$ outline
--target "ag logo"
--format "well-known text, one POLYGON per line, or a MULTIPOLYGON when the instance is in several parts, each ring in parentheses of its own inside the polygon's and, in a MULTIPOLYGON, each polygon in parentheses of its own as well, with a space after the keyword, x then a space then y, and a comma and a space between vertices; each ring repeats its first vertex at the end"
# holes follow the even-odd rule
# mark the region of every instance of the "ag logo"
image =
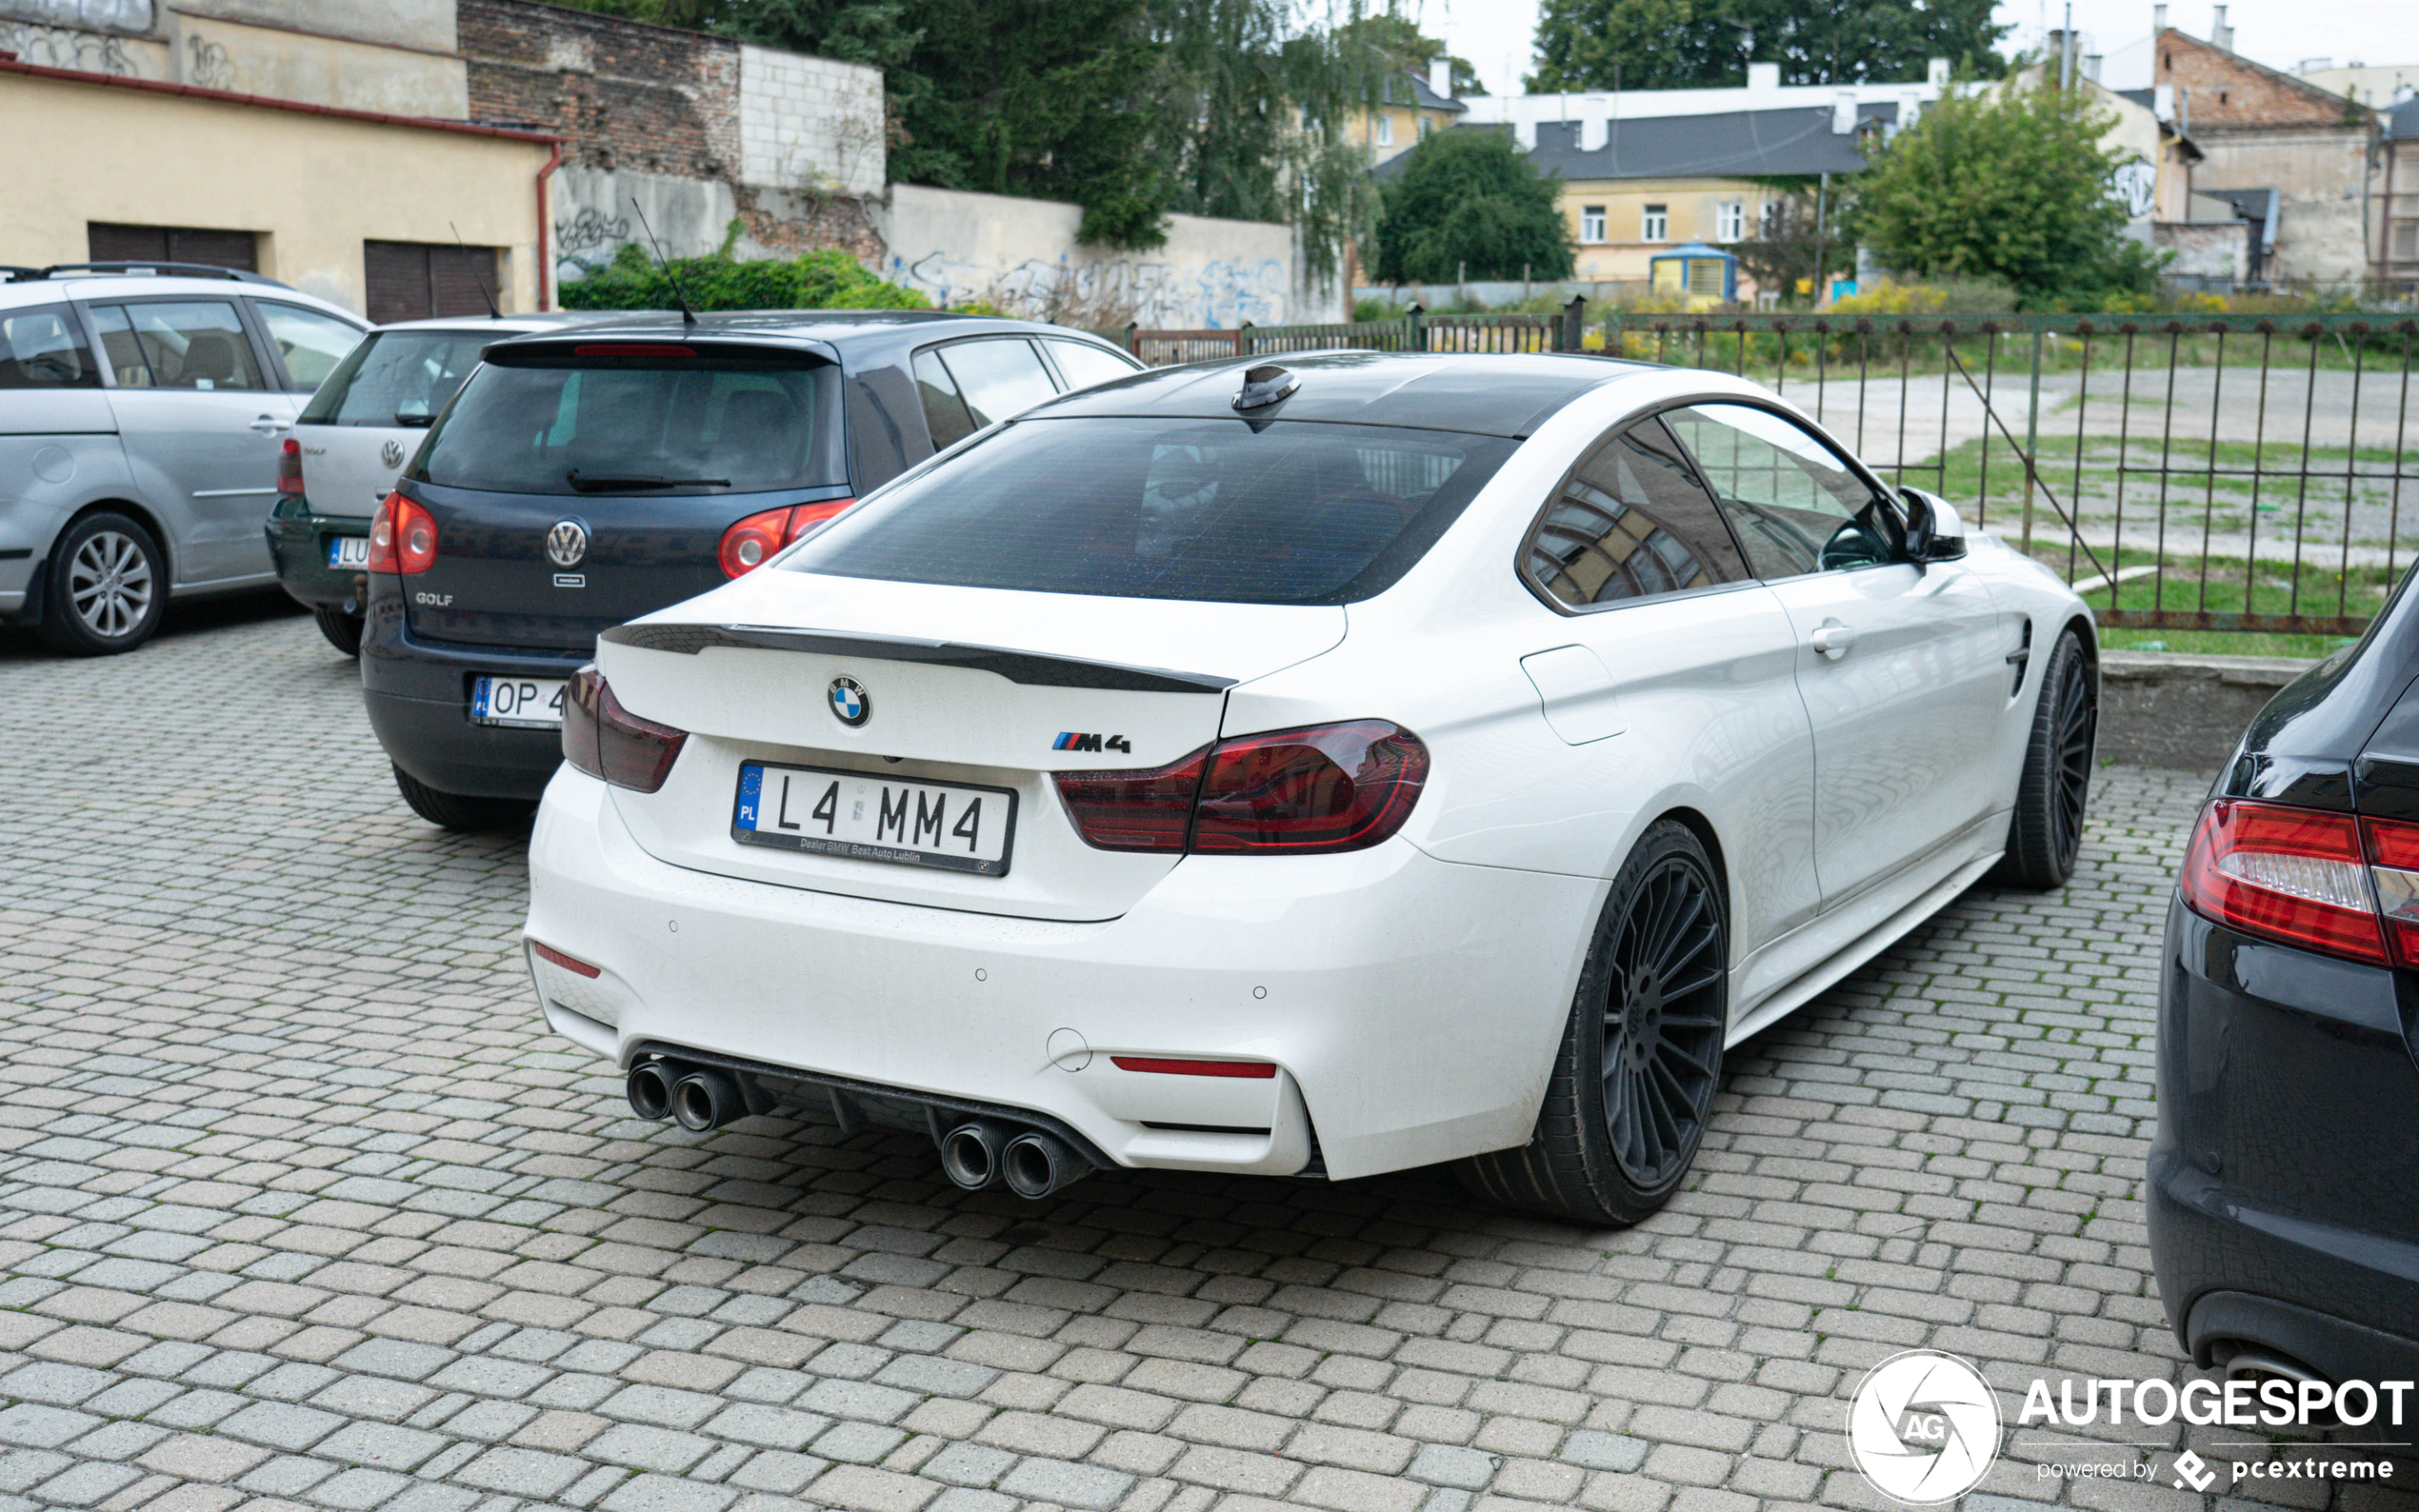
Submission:
POLYGON ((870 717, 870 696, 856 681, 848 677, 838 677, 831 682, 829 691, 830 706, 835 717, 850 727, 862 726, 870 717))
POLYGON ((1863 1377, 1851 1399, 1847 1435, 1852 1459, 1867 1480, 1885 1496, 1906 1503, 1928 1504, 1951 1501, 1977 1486, 1996 1460, 2001 1423, 1996 1396, 1971 1364, 1955 1357, 1929 1350, 1912 1350, 1887 1359, 1863 1377))
POLYGON ((567 568, 577 567, 584 557, 589 546, 588 530, 580 521, 567 518, 556 523, 550 530, 546 539, 546 553, 556 567, 567 568))
POLYGON ((382 461, 387 468, 397 468, 401 466, 405 455, 404 448, 399 441, 390 438, 382 445, 380 454, 382 461))

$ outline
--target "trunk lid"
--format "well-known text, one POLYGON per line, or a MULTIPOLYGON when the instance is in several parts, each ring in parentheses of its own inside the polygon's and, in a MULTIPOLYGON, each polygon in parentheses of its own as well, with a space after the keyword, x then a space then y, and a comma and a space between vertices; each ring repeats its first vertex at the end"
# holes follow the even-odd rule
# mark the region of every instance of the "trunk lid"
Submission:
POLYGON ((295 425, 292 434, 300 448, 305 494, 313 511, 324 516, 357 517, 367 524, 381 500, 393 488, 404 467, 426 435, 425 428, 390 426, 312 424, 307 419, 295 425))
POLYGON ((898 583, 776 571, 748 576, 670 615, 615 630, 598 647, 598 667, 630 712, 691 732, 668 783, 653 795, 614 788, 614 805, 639 845, 659 859, 702 871, 846 895, 1038 919, 1106 920, 1125 912, 1177 863, 1173 854, 1109 852, 1087 845, 1068 818, 1050 776, 1055 770, 1149 768, 1177 763, 1217 738, 1228 687, 1329 650, 1348 627, 1343 607, 1116 599, 898 583), (862 775, 878 789, 934 784, 1012 792, 1015 809, 1007 867, 1000 875, 768 847, 732 837, 743 766, 750 761, 862 775), (865 721, 852 728, 834 714, 830 691, 836 679, 851 679, 865 700, 865 721))

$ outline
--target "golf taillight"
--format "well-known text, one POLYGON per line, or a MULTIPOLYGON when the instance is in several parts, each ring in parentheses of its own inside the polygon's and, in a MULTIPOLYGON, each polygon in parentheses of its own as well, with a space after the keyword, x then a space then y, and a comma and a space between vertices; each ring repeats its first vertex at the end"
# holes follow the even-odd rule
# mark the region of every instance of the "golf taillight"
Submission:
POLYGON ((1428 752, 1414 735, 1384 721, 1360 721, 1245 736, 1223 741, 1170 766, 1148 770, 1059 772, 1054 779, 1070 816, 1088 845, 1110 850, 1218 854, 1331 853, 1373 846, 1397 831, 1415 805, 1428 771, 1428 752))
POLYGON ((301 463, 301 450, 298 440, 289 438, 283 442, 280 448, 276 490, 281 496, 297 496, 305 492, 301 463))
POLYGON ((2349 814, 2233 800, 2217 800, 2203 814, 2187 854, 2179 885, 2186 904, 2210 919, 2244 932, 2378 965, 2387 960, 2364 857, 2359 822, 2349 814))
POLYGON ((380 502, 372 519, 368 571, 410 575, 427 571, 434 565, 439 547, 436 524, 426 509, 399 492, 390 492, 380 502))
POLYGON ((577 768, 615 786, 645 793, 660 790, 686 741, 688 732, 636 716, 623 707, 592 664, 574 673, 565 703, 561 740, 565 760, 577 768))
POLYGON ((718 552, 719 563, 728 577, 735 578, 754 568, 780 549, 853 506, 855 499, 844 498, 764 511, 746 517, 729 527, 722 538, 718 552))

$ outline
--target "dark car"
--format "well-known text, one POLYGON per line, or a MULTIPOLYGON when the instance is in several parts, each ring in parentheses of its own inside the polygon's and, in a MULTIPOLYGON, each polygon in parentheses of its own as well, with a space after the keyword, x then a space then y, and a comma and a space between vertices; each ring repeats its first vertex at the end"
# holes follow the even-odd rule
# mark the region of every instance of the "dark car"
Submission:
POLYGON ((564 690, 604 629, 740 576, 917 462, 1050 396, 1133 371, 1141 366, 1110 344, 1061 327, 929 312, 780 311, 698 318, 641 317, 497 342, 446 407, 372 522, 361 655, 367 711, 407 801, 421 817, 450 828, 500 828, 525 821, 559 760, 564 690))
POLYGON ((2200 815, 2168 922, 2157 1037, 2158 1128, 2148 1163, 2147 1207, 2153 1266, 2170 1323, 2196 1363, 2236 1375, 2370 1382, 2419 1377, 2419 607, 2407 579, 2364 637, 2289 684, 2255 720, 2200 815))

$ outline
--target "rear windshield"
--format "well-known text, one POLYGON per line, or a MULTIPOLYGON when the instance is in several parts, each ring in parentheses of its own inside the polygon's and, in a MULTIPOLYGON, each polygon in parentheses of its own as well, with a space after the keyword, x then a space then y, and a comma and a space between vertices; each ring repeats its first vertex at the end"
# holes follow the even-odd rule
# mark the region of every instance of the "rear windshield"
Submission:
POLYGON ((427 426, 478 364, 483 348, 501 338, 499 333, 466 331, 390 331, 368 335, 323 382, 300 416, 300 423, 365 427, 427 426))
POLYGON ((674 366, 551 367, 485 366, 472 376, 421 454, 414 476, 434 484, 489 490, 549 494, 663 491, 696 492, 774 490, 843 480, 819 431, 829 368, 687 362, 674 366))
POLYGON ((791 570, 898 581, 1077 594, 1261 604, 1334 605, 1370 597, 1392 584, 1431 547, 1517 444, 1506 439, 1414 429, 1311 423, 1072 417, 1027 419, 887 492, 870 507, 816 538, 783 564, 791 570))

